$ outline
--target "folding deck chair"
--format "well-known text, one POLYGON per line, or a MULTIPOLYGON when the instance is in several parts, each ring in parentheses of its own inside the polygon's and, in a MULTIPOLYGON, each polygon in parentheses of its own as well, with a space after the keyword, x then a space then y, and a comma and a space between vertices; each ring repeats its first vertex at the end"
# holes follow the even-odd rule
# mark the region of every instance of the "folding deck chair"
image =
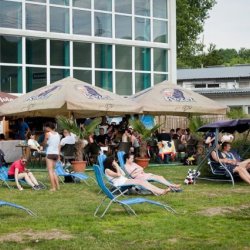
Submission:
POLYGON ((103 177, 99 166, 95 165, 94 166, 94 170, 97 182, 99 186, 105 195, 100 204, 96 209, 93 216, 97 217, 98 212, 101 207, 104 203, 107 198, 110 200, 107 206, 104 211, 100 216, 101 218, 105 215, 109 208, 113 203, 116 203, 122 206, 128 214, 132 215, 136 215, 135 211, 132 209, 131 205, 139 204, 143 203, 147 203, 162 207, 168 211, 175 213, 175 210, 170 207, 169 205, 163 204, 159 202, 148 199, 142 198, 141 197, 126 199, 119 199, 128 191, 121 192, 119 195, 115 196, 114 193, 109 190, 106 186, 103 180, 103 177))
POLYGON ((144 193, 148 193, 151 194, 151 192, 147 190, 146 190, 140 186, 136 185, 131 185, 133 184, 127 185, 122 185, 118 187, 118 189, 117 188, 117 187, 113 185, 112 181, 110 181, 107 177, 104 172, 104 166, 103 164, 104 160, 108 157, 104 154, 99 154, 97 158, 99 165, 100 170, 103 177, 107 182, 110 186, 110 189, 113 190, 118 190, 118 192, 120 188, 123 191, 128 190, 134 187, 138 189, 138 190, 142 190, 146 192, 144 193))
MULTIPOLYGON (((8 168, 4 167, 0 168, 0 180, 2 183, 2 185, 5 185, 10 189, 13 187, 9 185, 8 182, 12 182, 11 183, 15 182, 15 179, 9 179, 8 176, 8 168)), ((38 181, 38 184, 43 188, 41 189, 45 189, 47 188, 45 184, 40 181, 38 181)), ((22 184, 28 185, 26 181, 23 179, 19 179, 19 182, 22 184)))
POLYGON ((20 209, 26 212, 30 215, 32 216, 36 216, 31 210, 22 206, 12 203, 1 200, 0 201, 0 207, 2 206, 6 206, 13 207, 19 209, 20 209))
POLYGON ((91 177, 84 173, 77 172, 73 173, 69 173, 65 171, 63 167, 61 162, 58 161, 56 164, 55 171, 56 174, 59 178, 61 182, 65 184, 65 183, 62 177, 71 176, 73 178, 74 182, 81 181, 82 181, 89 186, 89 184, 85 181, 90 178, 94 180, 94 182, 95 182, 94 178, 91 177))
MULTIPOLYGON (((118 159, 119 163, 119 164, 122 169, 126 174, 126 175, 130 177, 128 178, 135 179, 131 176, 132 175, 128 173, 125 167, 124 157, 125 153, 124 151, 118 151, 117 154, 118 159)), ((153 178, 149 179, 146 180, 149 182, 155 182, 165 185, 165 183, 161 183, 163 182, 157 180, 153 178)), ((173 187, 171 188, 170 186, 171 191, 176 192, 180 192, 183 190, 181 189, 177 189, 173 187)), ((169 182, 170 184, 172 183, 170 182, 169 182)))

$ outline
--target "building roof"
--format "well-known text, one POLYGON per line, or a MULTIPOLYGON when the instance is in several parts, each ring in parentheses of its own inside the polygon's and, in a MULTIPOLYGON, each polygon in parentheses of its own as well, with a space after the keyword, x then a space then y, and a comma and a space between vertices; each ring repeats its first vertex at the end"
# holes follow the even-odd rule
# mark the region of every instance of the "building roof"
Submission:
POLYGON ((243 95, 246 94, 250 94, 250 88, 237 88, 233 89, 217 88, 209 89, 205 88, 207 89, 203 88, 205 89, 195 89, 194 91, 200 94, 204 94, 207 95, 212 94, 210 95, 217 94, 239 94, 243 95))
POLYGON ((215 67, 204 68, 190 69, 178 69, 177 72, 177 78, 179 81, 182 80, 208 79, 229 78, 241 78, 246 77, 250 78, 250 65, 239 65, 241 66, 223 67, 219 67, 221 66, 215 67))

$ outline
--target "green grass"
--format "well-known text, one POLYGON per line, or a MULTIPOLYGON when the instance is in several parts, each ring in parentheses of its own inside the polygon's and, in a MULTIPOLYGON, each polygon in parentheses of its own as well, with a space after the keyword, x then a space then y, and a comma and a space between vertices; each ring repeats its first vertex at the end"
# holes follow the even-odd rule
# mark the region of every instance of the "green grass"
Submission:
MULTIPOLYGON (((245 249, 250 249, 250 228, 249 224, 250 218, 250 187, 242 182, 237 182, 235 189, 228 183, 199 182, 195 185, 183 186, 184 191, 180 193, 171 193, 162 197, 146 196, 152 199, 170 204, 179 214, 175 215, 160 208, 151 205, 137 205, 133 207, 139 216, 128 216, 119 205, 113 205, 107 214, 103 219, 95 218, 93 213, 102 196, 99 192, 99 188, 94 184, 89 187, 84 184, 69 184, 61 185, 61 190, 55 193, 51 193, 47 190, 43 191, 33 191, 28 188, 21 192, 15 189, 11 191, 4 187, 0 187, 0 195, 1 199, 24 205, 37 213, 38 217, 34 218, 18 210, 4 207, 0 208, 0 249, 135 249, 245 249), (56 233, 53 229, 74 238, 70 240, 48 238, 56 233), (11 233, 19 233, 23 241, 18 244, 14 240, 6 241, 2 239, 9 239, 11 233), (33 238, 24 234, 28 232, 33 234, 33 238), (41 232, 46 236, 40 236, 41 232)), ((182 166, 162 167, 149 167, 147 171, 160 174, 178 183, 183 183, 188 167, 182 166)), ((40 180, 47 182, 47 172, 35 172, 40 180)), ((93 171, 87 173, 92 175, 93 171)))

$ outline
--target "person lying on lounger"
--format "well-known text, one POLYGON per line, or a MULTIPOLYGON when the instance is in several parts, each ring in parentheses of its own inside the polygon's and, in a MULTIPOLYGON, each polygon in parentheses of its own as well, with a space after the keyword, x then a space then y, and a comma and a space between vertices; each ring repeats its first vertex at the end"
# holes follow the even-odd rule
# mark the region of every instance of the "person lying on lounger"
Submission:
POLYGON ((143 168, 134 162, 134 155, 128 153, 124 155, 125 168, 129 175, 134 179, 139 179, 148 181, 149 180, 154 180, 159 182, 171 188, 180 189, 180 185, 172 183, 168 181, 162 176, 157 175, 150 173, 145 173, 143 168))
POLYGON ((33 174, 26 168, 27 160, 23 155, 20 159, 14 162, 13 162, 8 171, 8 178, 11 179, 15 179, 15 180, 17 187, 20 191, 23 190, 23 189, 19 182, 20 179, 24 179, 27 183, 29 185, 35 190, 40 190, 41 188, 39 184, 33 174))
POLYGON ((230 153, 231 147, 231 143, 229 142, 223 142, 221 146, 221 151, 218 151, 218 155, 215 150, 211 152, 211 159, 216 162, 224 164, 225 166, 232 174, 237 173, 238 173, 242 180, 243 180, 249 184, 250 184, 250 175, 248 171, 249 169, 250 171, 250 159, 248 159, 244 161, 240 161, 236 160, 232 153, 230 153))
POLYGON ((152 192, 153 194, 158 195, 163 195, 169 192, 171 188, 163 189, 159 188, 155 186, 144 180, 136 179, 129 179, 127 178, 114 158, 115 157, 109 157, 105 159, 104 164, 105 174, 109 180, 113 183, 114 186, 118 187, 124 185, 137 185, 142 187, 152 192))

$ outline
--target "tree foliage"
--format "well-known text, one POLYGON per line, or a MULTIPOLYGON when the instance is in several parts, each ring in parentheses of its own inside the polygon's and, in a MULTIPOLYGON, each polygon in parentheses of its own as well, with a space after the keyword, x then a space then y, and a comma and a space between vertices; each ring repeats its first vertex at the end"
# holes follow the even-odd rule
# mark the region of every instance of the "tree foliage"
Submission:
POLYGON ((232 48, 224 49, 217 49, 215 44, 210 44, 207 49, 201 42, 199 44, 198 39, 199 35, 203 32, 204 22, 209 16, 209 10, 211 10, 216 3, 216 0, 176 0, 177 16, 177 68, 195 68, 219 65, 230 66, 237 64, 250 64, 250 49, 242 48, 238 51, 232 48))
POLYGON ((206 53, 195 55, 190 56, 188 61, 180 63, 178 64, 179 68, 185 68, 187 67, 196 68, 212 66, 221 65, 228 66, 232 66, 238 64, 250 64, 250 49, 242 48, 238 51, 235 49, 216 49, 216 47, 214 44, 210 44, 208 48, 206 53))
POLYGON ((177 55, 179 63, 184 63, 188 60, 190 56, 195 54, 203 49, 203 45, 198 43, 197 42, 197 37, 201 34, 203 30, 204 22, 208 17, 208 11, 213 7, 216 2, 215 0, 176 0, 177 16, 177 55))

